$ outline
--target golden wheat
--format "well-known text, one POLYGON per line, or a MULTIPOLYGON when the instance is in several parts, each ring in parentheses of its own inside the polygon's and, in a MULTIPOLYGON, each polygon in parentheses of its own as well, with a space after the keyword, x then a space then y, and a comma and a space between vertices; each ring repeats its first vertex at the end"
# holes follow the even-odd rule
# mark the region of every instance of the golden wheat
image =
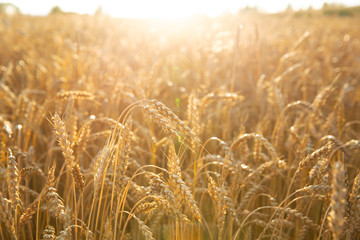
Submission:
POLYGON ((171 22, 144 20, 114 19, 105 15, 52 14, 46 17, 19 15, 8 16, 0 14, 0 125, 0 239, 231 239, 360 239, 359 167, 360 93, 358 57, 360 53, 358 17, 354 9, 343 9, 355 15, 346 17, 322 15, 334 7, 328 5, 323 11, 313 10, 290 12, 269 15, 246 11, 214 18, 199 17, 171 22))

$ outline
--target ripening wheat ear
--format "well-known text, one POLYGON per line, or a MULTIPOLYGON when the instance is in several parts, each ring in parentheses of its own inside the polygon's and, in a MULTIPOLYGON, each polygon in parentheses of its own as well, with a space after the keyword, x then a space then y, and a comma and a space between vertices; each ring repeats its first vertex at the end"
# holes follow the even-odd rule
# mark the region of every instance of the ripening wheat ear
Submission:
POLYGON ((8 184, 10 199, 15 209, 18 204, 22 205, 21 204, 20 196, 19 193, 19 173, 17 165, 15 158, 12 153, 10 149, 9 148, 8 166, 7 171, 8 179, 8 184))
POLYGON ((143 105, 139 106, 146 112, 148 117, 149 117, 163 129, 166 134, 175 138, 175 139, 179 138, 180 134, 184 135, 190 139, 195 142, 200 143, 199 139, 193 131, 187 126, 186 126, 184 122, 166 106, 162 103, 156 100, 146 100, 143 105))
POLYGON ((329 214, 327 218, 328 219, 329 227, 333 234, 333 238, 336 240, 341 239, 341 236, 344 230, 345 224, 345 216, 347 204, 347 200, 346 196, 347 194, 347 190, 345 184, 346 175, 343 164, 339 162, 335 162, 332 169, 333 174, 332 187, 332 192, 330 205, 331 209, 329 214))
POLYGON ((13 236, 15 236, 15 232, 12 224, 13 222, 13 217, 14 209, 12 206, 12 202, 6 198, 2 196, 1 191, 0 193, 0 222, 4 222, 7 229, 13 236))
POLYGON ((48 175, 46 183, 45 194, 47 202, 48 201, 50 209, 53 210, 54 208, 55 212, 55 216, 60 219, 63 220, 65 219, 65 207, 63 201, 59 195, 58 195, 57 191, 54 187, 55 181, 55 175, 54 177, 55 171, 55 163, 50 169, 48 175))
POLYGON ((53 121, 55 133, 58 139, 59 144, 62 150, 62 153, 65 159, 65 161, 67 168, 71 171, 74 183, 78 187, 80 191, 82 191, 84 187, 84 179, 80 169, 79 165, 75 160, 72 147, 73 145, 70 141, 65 124, 60 118, 58 114, 56 113, 55 113, 52 119, 53 121))
POLYGON ((330 142, 331 143, 328 143, 322 147, 316 150, 310 154, 305 158, 301 161, 300 162, 297 171, 301 171, 300 170, 305 168, 306 167, 311 166, 321 157, 327 157, 333 149, 334 148, 334 144, 330 142))
POLYGON ((175 126, 182 132, 183 132, 189 136, 194 139, 197 139, 197 137, 192 131, 189 127, 187 127, 183 121, 179 119, 179 117, 175 114, 166 106, 162 103, 156 100, 151 100, 149 101, 152 105, 151 106, 155 109, 162 115, 168 119, 169 119, 171 123, 175 126))
POLYGON ((80 164, 75 162, 72 167, 71 171, 73 178, 75 182, 76 187, 82 192, 85 186, 84 178, 80 169, 80 164))
POLYGON ((94 199, 98 198, 99 197, 99 193, 102 187, 102 186, 107 169, 111 159, 111 155, 113 154, 113 150, 109 148, 105 148, 99 152, 95 158, 94 171, 95 172, 94 177, 94 199))
POLYGON ((44 230, 43 232, 43 236, 42 239, 44 240, 48 240, 55 239, 56 237, 55 232, 55 228, 53 226, 49 225, 47 225, 44 230))
POLYGON ((254 139, 260 142, 266 149, 269 153, 273 161, 279 160, 275 149, 272 145, 266 138, 259 134, 252 133, 248 133, 240 136, 231 144, 230 148, 233 150, 238 147, 241 143, 249 139, 254 139))
POLYGON ((229 193, 224 184, 220 186, 217 186, 214 180, 209 175, 208 180, 209 178, 208 188, 208 192, 210 196, 213 200, 216 207, 216 214, 217 226, 219 230, 219 239, 221 239, 222 238, 226 215, 227 213, 231 214, 231 215, 236 223, 236 224, 240 225, 240 224, 235 207, 233 201, 229 196, 229 193))
POLYGON ((133 217, 138 223, 140 227, 140 229, 145 239, 146 240, 156 240, 153 237, 153 233, 152 233, 150 228, 146 225, 145 224, 145 223, 134 215, 133 216, 133 217))
POLYGON ((168 186, 162 178, 162 174, 156 174, 149 172, 150 181, 148 190, 146 194, 150 197, 154 199, 154 203, 153 201, 152 204, 146 204, 141 208, 150 209, 154 209, 160 206, 164 209, 171 215, 175 216, 177 219, 186 223, 192 223, 185 215, 181 213, 180 207, 175 200, 175 196, 168 186))
POLYGON ((209 176, 208 192, 213 201, 214 201, 216 212, 215 211, 216 217, 216 224, 219 231, 218 235, 219 239, 222 239, 223 232, 224 228, 226 212, 226 208, 222 201, 220 201, 220 199, 219 195, 220 191, 218 187, 216 185, 215 181, 209 176))
POLYGON ((56 135, 58 139, 59 146, 61 147, 63 156, 64 156, 66 164, 69 168, 70 170, 73 162, 74 162, 75 158, 73 155, 73 151, 71 147, 71 144, 69 140, 68 135, 65 124, 60 118, 58 114, 56 112, 52 118, 54 126, 54 130, 56 135))
POLYGON ((180 196, 180 198, 186 201, 191 209, 193 214, 198 221, 201 222, 201 218, 200 211, 191 192, 189 188, 182 179, 178 156, 177 156, 174 148, 172 144, 169 147, 169 160, 168 158, 169 163, 168 164, 170 169, 169 170, 169 177, 171 185, 176 189, 176 195, 180 196))
POLYGON ((8 139, 12 136, 13 132, 12 130, 12 126, 11 122, 4 120, 0 115, 0 129, 2 129, 2 131, 0 131, 0 164, 4 164, 4 166, 6 161, 6 157, 7 147, 6 149, 7 143, 6 144, 7 140, 8 139))
POLYGON ((20 224, 24 224, 25 223, 32 218, 32 216, 36 213, 39 203, 39 197, 38 197, 28 206, 25 212, 21 215, 20 220, 20 224))
POLYGON ((56 97, 60 100, 74 99, 87 100, 92 100, 94 99, 94 95, 92 93, 84 91, 78 91, 74 90, 76 91, 68 91, 58 92, 56 95, 56 97))

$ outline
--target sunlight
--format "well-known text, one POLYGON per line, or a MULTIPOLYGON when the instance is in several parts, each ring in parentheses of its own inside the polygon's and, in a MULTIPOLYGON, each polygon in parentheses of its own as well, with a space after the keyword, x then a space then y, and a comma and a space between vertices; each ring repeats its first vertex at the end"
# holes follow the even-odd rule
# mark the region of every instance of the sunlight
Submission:
POLYGON ((229 12, 234 13, 238 11, 238 9, 246 6, 250 6, 252 7, 256 5, 262 10, 269 12, 273 12, 282 10, 286 7, 282 1, 273 1, 269 2, 265 1, 240 2, 235 0, 213 1, 200 0, 196 1, 187 0, 179 1, 158 0, 150 1, 135 0, 135 1, 120 2, 112 1, 104 1, 102 4, 104 11, 113 16, 117 17, 140 18, 174 19, 181 18, 186 18, 198 14, 204 14, 213 17, 217 16, 225 12, 229 12))
MULTIPOLYGON (((321 8, 325 2, 332 2, 324 0, 301 0, 303 1, 291 0, 286 1, 278 0, 269 1, 265 0, 181 0, 138 0, 126 1, 104 0, 90 0, 86 1, 60 0, 44 1, 46 0, 34 0, 30 1, 24 0, 9 0, 10 3, 19 7, 22 13, 33 15, 47 15, 54 6, 59 6, 64 12, 75 12, 81 14, 93 14, 100 5, 103 11, 113 17, 138 18, 146 18, 169 19, 186 18, 198 14, 203 14, 214 17, 226 12, 236 13, 240 8, 251 7, 256 7, 262 11, 272 13, 285 10, 289 3, 294 10, 306 9, 310 6, 315 9, 321 8)), ((350 6, 360 4, 359 0, 342 0, 341 3, 350 6)))

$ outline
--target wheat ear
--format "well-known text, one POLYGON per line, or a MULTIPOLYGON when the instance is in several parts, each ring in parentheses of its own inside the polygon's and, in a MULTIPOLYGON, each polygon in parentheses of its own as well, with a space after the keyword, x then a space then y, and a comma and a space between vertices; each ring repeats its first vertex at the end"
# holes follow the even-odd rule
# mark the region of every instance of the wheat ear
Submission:
POLYGON ((55 228, 53 226, 49 225, 47 225, 44 230, 43 233, 43 235, 42 240, 52 240, 56 238, 55 232, 55 228))
POLYGON ((332 169, 333 176, 332 185, 332 192, 330 206, 331 209, 327 217, 330 230, 332 231, 334 240, 339 240, 344 230, 345 224, 345 216, 347 205, 346 199, 347 191, 345 184, 346 173, 345 172, 344 167, 341 162, 335 162, 332 169))
POLYGON ((70 170, 72 174, 73 180, 80 191, 82 191, 84 187, 84 179, 82 174, 80 168, 79 164, 75 162, 75 158, 74 156, 72 147, 73 145, 70 141, 66 128, 65 124, 60 118, 58 114, 54 114, 53 118, 54 127, 56 136, 57 136, 59 144, 62 150, 62 153, 65 159, 66 167, 70 170))
POLYGON ((19 171, 18 169, 16 160, 12 153, 10 149, 9 150, 8 164, 7 171, 8 191, 9 191, 10 199, 15 209, 18 204, 22 205, 21 204, 21 202, 19 192, 19 171))

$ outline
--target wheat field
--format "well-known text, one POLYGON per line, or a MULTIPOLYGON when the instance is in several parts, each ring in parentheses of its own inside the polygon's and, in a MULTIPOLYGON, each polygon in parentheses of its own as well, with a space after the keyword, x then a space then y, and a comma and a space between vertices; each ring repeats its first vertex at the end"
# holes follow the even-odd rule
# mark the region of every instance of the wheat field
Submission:
POLYGON ((60 14, 43 17, 27 16, 1 16, 0 26, 0 239, 155 239, 159 240, 200 239, 360 239, 360 26, 358 17, 273 15, 249 14, 224 15, 217 18, 195 17, 188 20, 170 22, 115 19, 105 16, 83 16, 71 14, 60 14))

